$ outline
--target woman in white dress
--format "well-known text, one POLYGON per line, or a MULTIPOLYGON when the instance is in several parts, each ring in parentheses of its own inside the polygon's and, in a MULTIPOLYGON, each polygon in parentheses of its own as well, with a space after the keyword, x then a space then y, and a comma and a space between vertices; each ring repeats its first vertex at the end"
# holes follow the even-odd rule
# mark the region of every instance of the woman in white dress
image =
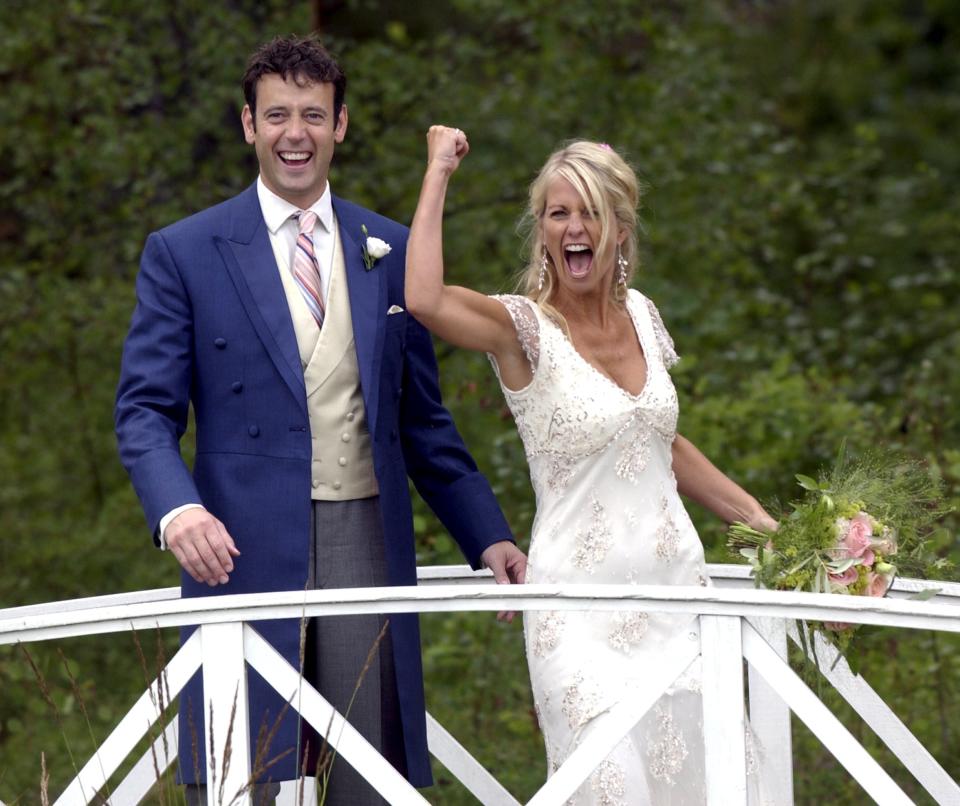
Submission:
MULTIPOLYGON (((676 432, 677 398, 667 370, 678 360, 673 344, 652 301, 628 287, 636 265, 638 185, 634 172, 610 146, 578 140, 551 156, 530 188, 531 252, 524 294, 492 297, 443 283, 442 216, 448 180, 470 149, 464 132, 436 125, 428 132, 428 163, 407 249, 406 304, 409 312, 440 337, 456 345, 489 353, 523 441, 537 503, 527 570, 527 582, 707 585, 703 548, 677 492, 687 495, 729 522, 739 520, 763 529, 776 525, 756 500, 715 468, 695 446, 676 432)), ((615 704, 641 689, 659 657, 675 641, 699 640, 695 621, 686 615, 556 611, 525 614, 525 650, 551 775, 615 704)), ((696 669, 679 680, 577 791, 573 804, 685 806, 704 803, 702 713, 696 669)))

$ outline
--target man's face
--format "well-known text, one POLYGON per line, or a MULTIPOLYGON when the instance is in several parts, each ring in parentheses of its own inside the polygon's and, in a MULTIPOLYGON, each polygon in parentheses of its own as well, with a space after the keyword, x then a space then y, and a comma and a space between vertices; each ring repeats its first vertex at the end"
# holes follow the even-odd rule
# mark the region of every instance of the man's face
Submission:
POLYGON ((343 104, 338 118, 334 119, 334 86, 329 83, 307 83, 300 87, 290 76, 286 81, 279 74, 268 74, 259 79, 256 88, 256 121, 247 105, 241 112, 246 141, 255 147, 264 184, 282 198, 304 210, 319 198, 325 189, 335 144, 343 141, 347 127, 347 108, 343 104))

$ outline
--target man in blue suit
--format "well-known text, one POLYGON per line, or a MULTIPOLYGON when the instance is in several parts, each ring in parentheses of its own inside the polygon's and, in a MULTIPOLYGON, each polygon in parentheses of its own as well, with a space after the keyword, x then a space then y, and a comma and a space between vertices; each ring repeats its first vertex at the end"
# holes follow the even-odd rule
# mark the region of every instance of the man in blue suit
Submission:
MULTIPOLYGON (((260 178, 242 194, 148 236, 137 281, 137 303, 124 349, 115 418, 121 457, 144 508, 155 541, 181 563, 183 596, 332 587, 416 584, 416 564, 408 477, 458 542, 473 567, 490 566, 499 582, 523 582, 526 559, 515 545, 488 483, 477 470, 440 399, 435 358, 429 334, 403 309, 406 227, 332 195, 327 177, 335 147, 347 134, 346 76, 316 40, 286 36, 261 47, 251 58, 244 79, 243 129, 259 160, 260 178), (178 450, 192 402, 196 421, 196 458, 191 474, 178 450)), ((349 719, 416 786, 430 784, 417 616, 394 615, 349 719)), ((310 678, 342 713, 384 617, 318 618, 307 664, 310 678)), ((204 718, 199 674, 181 696, 180 779, 196 788, 204 785, 204 718)), ((327 805, 383 802, 343 762, 332 776, 327 805)), ((284 704, 257 675, 250 676, 252 746, 262 725, 271 726, 284 704)), ((267 639, 294 665, 298 664, 299 624, 285 621, 258 624, 267 639)), ((296 715, 287 712, 264 759, 303 744, 296 715)), ((302 760, 291 751, 260 777, 261 781, 296 778, 302 760)))

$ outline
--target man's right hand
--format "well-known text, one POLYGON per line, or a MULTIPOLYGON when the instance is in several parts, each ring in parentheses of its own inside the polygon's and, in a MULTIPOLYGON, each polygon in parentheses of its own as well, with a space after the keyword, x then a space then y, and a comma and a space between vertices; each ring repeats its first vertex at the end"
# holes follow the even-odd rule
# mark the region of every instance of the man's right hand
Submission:
POLYGON ((241 555, 222 522, 204 509, 199 507, 186 510, 175 517, 166 527, 164 537, 167 548, 172 552, 186 572, 197 582, 214 586, 229 582, 228 574, 233 571, 233 557, 241 555))

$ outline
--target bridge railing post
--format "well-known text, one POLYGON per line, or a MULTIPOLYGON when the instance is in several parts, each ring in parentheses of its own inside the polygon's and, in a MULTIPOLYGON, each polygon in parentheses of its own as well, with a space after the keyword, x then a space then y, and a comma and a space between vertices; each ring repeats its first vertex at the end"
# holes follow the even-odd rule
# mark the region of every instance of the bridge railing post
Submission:
MULTIPOLYGON (((760 762, 758 772, 761 778, 761 785, 770 806, 790 806, 794 803, 791 722, 790 710, 774 688, 752 666, 748 666, 748 690, 750 723, 755 741, 755 751, 760 762)), ((788 656, 786 623, 784 619, 756 617, 749 620, 758 633, 785 662, 788 656)))
POLYGON ((707 801, 708 806, 747 806, 746 778, 745 731, 746 726, 743 690, 743 663, 740 618, 735 616, 705 616, 700 617, 703 678, 702 689, 707 801))
POLYGON ((236 806, 249 806, 250 799, 247 787, 251 772, 249 736, 249 715, 242 621, 201 625, 201 636, 203 664, 204 713, 207 732, 206 745, 207 805, 214 806, 229 804, 236 806))

